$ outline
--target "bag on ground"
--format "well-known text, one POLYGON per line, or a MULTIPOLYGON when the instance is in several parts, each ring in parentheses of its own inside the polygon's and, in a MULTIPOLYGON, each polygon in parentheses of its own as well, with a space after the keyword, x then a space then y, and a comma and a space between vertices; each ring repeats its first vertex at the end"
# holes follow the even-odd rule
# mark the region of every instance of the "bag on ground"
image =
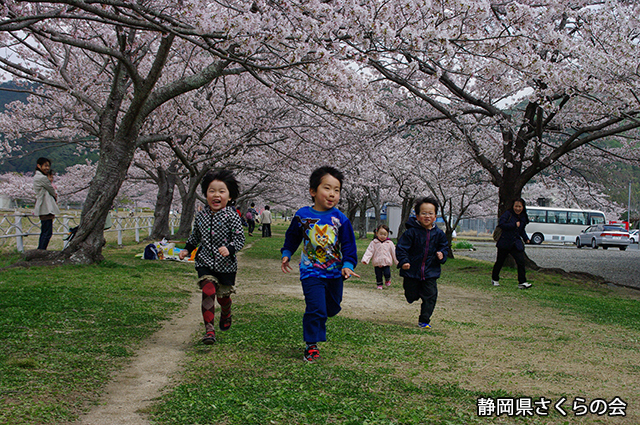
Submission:
POLYGON ((143 258, 149 260, 158 260, 158 251, 156 245, 153 243, 146 245, 144 252, 143 258))

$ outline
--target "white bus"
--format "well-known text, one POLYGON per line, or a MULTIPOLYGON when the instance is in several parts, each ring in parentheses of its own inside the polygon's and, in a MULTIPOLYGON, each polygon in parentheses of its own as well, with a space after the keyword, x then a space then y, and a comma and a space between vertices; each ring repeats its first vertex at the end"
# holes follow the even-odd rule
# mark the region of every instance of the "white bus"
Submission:
POLYGON ((526 208, 530 222, 526 227, 526 231, 530 239, 533 244, 540 244, 545 241, 550 242, 575 243, 576 237, 585 229, 591 225, 598 224, 602 224, 606 222, 605 215, 602 211, 548 207, 532 207, 526 208))

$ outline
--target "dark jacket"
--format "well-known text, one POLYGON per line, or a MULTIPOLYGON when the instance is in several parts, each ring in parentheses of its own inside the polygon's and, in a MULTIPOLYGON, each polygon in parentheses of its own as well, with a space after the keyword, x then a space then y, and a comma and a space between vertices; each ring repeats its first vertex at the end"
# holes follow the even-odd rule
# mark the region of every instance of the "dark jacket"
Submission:
POLYGON ((410 217, 406 224, 407 229, 398 240, 396 251, 396 255, 401 276, 420 280, 435 279, 439 278, 441 273, 441 264, 445 264, 448 253, 448 241, 444 232, 434 225, 432 229, 428 230, 421 226, 418 222, 415 217, 410 217), (443 253, 443 259, 439 261, 435 254, 439 251, 443 253), (404 263, 409 263, 411 267, 408 271, 401 268, 404 263))
POLYGON ((529 242, 529 238, 526 233, 525 228, 529 221, 527 216, 524 212, 517 216, 512 210, 508 210, 500 217, 498 225, 502 230, 502 234, 496 244, 497 247, 501 249, 514 249, 521 252, 524 251, 524 245, 523 241, 529 242), (520 226, 515 225, 520 220, 520 226))

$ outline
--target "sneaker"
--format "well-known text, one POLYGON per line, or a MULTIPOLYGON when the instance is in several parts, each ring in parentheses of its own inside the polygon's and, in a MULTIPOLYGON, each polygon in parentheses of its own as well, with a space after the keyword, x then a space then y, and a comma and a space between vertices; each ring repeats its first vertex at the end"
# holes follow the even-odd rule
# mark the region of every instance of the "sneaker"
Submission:
POLYGON ((310 345, 305 348, 304 356, 304 360, 309 363, 313 363, 317 361, 318 360, 320 356, 318 347, 314 344, 315 345, 310 345))
POLYGON ((207 332, 203 338, 202 339, 203 344, 207 345, 211 345, 215 343, 216 341, 215 333, 213 332, 207 332))
POLYGON ((430 329, 431 329, 431 325, 428 323, 419 322, 418 326, 421 328, 430 329))
POLYGON ((378 285, 377 288, 377 289, 382 290, 383 288, 383 286, 382 285, 378 285))
POLYGON ((531 287, 533 285, 527 282, 523 282, 525 283, 520 283, 518 286, 518 288, 523 289, 527 289, 531 287))
POLYGON ((493 287, 494 286, 500 286, 499 281, 492 280, 493 287))
POLYGON ((390 280, 389 282, 388 280, 385 284, 386 286, 390 286, 391 284, 390 280))
POLYGON ((221 316, 220 319, 219 323, 219 327, 221 331, 227 331, 231 327, 232 321, 232 317, 230 314, 229 316, 225 318, 221 316))

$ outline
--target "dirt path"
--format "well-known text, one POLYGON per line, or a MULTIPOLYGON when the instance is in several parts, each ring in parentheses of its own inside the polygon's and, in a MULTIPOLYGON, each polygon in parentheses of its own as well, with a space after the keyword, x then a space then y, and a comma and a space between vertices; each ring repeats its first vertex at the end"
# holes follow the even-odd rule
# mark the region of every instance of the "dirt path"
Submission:
POLYGON ((135 359, 128 367, 117 374, 105 389, 104 394, 98 405, 85 415, 81 416, 77 424, 82 425, 149 425, 144 412, 150 406, 154 399, 160 396, 163 388, 169 384, 174 376, 181 371, 184 355, 193 334, 197 328, 200 311, 201 296, 199 292, 194 292, 187 308, 169 322, 165 323, 163 327, 146 341, 144 346, 136 355, 135 359))
MULTIPOLYGON (((610 399, 617 395, 628 401, 635 400, 640 386, 632 376, 637 376, 637 334, 615 326, 592 324, 586 328, 580 319, 570 314, 523 300, 517 291, 496 297, 490 292, 466 289, 444 284, 439 286, 439 297, 433 334, 440 343, 440 351, 455 353, 451 358, 458 359, 454 368, 445 361, 433 365, 414 378, 429 381, 459 381, 463 388, 483 390, 499 389, 525 395, 539 394, 552 397, 569 393, 571 397, 589 395, 610 399), (461 378, 459 368, 466 371, 461 378)), ((161 395, 164 388, 178 381, 185 354, 194 333, 200 330, 200 293, 195 291, 188 307, 149 339, 129 367, 116 375, 96 407, 80 418, 79 425, 105 425, 109 424, 148 425, 145 412, 154 400, 161 395)), ((372 287, 345 286, 342 315, 356 319, 407 327, 417 321, 418 306, 406 304, 397 279, 390 290, 378 291, 372 287)), ((277 294, 303 299, 302 290, 296 276, 281 276, 278 286, 265 283, 263 270, 278 270, 278 261, 264 260, 246 265, 247 269, 254 269, 253 274, 245 274, 237 290, 238 301, 277 294)), ((620 420, 618 424, 639 423, 639 412, 629 409, 628 417, 620 420)))
MULTIPOLYGON (((162 395, 162 390, 180 373, 187 348, 191 342, 193 333, 199 330, 201 325, 200 293, 194 291, 188 306, 146 341, 129 366, 116 374, 104 390, 104 394, 96 406, 78 419, 77 425, 150 425, 146 417, 146 411, 156 398, 162 395)), ((410 315, 415 316, 415 310, 395 297, 387 294, 354 288, 345 288, 342 314, 353 316, 375 316, 379 314, 389 315, 390 311, 399 323, 406 322, 410 315)), ((261 284, 256 284, 248 281, 238 288, 238 296, 258 295, 263 291, 268 295, 274 288, 261 284)), ((278 292, 289 296, 303 298, 302 290, 299 283, 278 285, 278 292)))

